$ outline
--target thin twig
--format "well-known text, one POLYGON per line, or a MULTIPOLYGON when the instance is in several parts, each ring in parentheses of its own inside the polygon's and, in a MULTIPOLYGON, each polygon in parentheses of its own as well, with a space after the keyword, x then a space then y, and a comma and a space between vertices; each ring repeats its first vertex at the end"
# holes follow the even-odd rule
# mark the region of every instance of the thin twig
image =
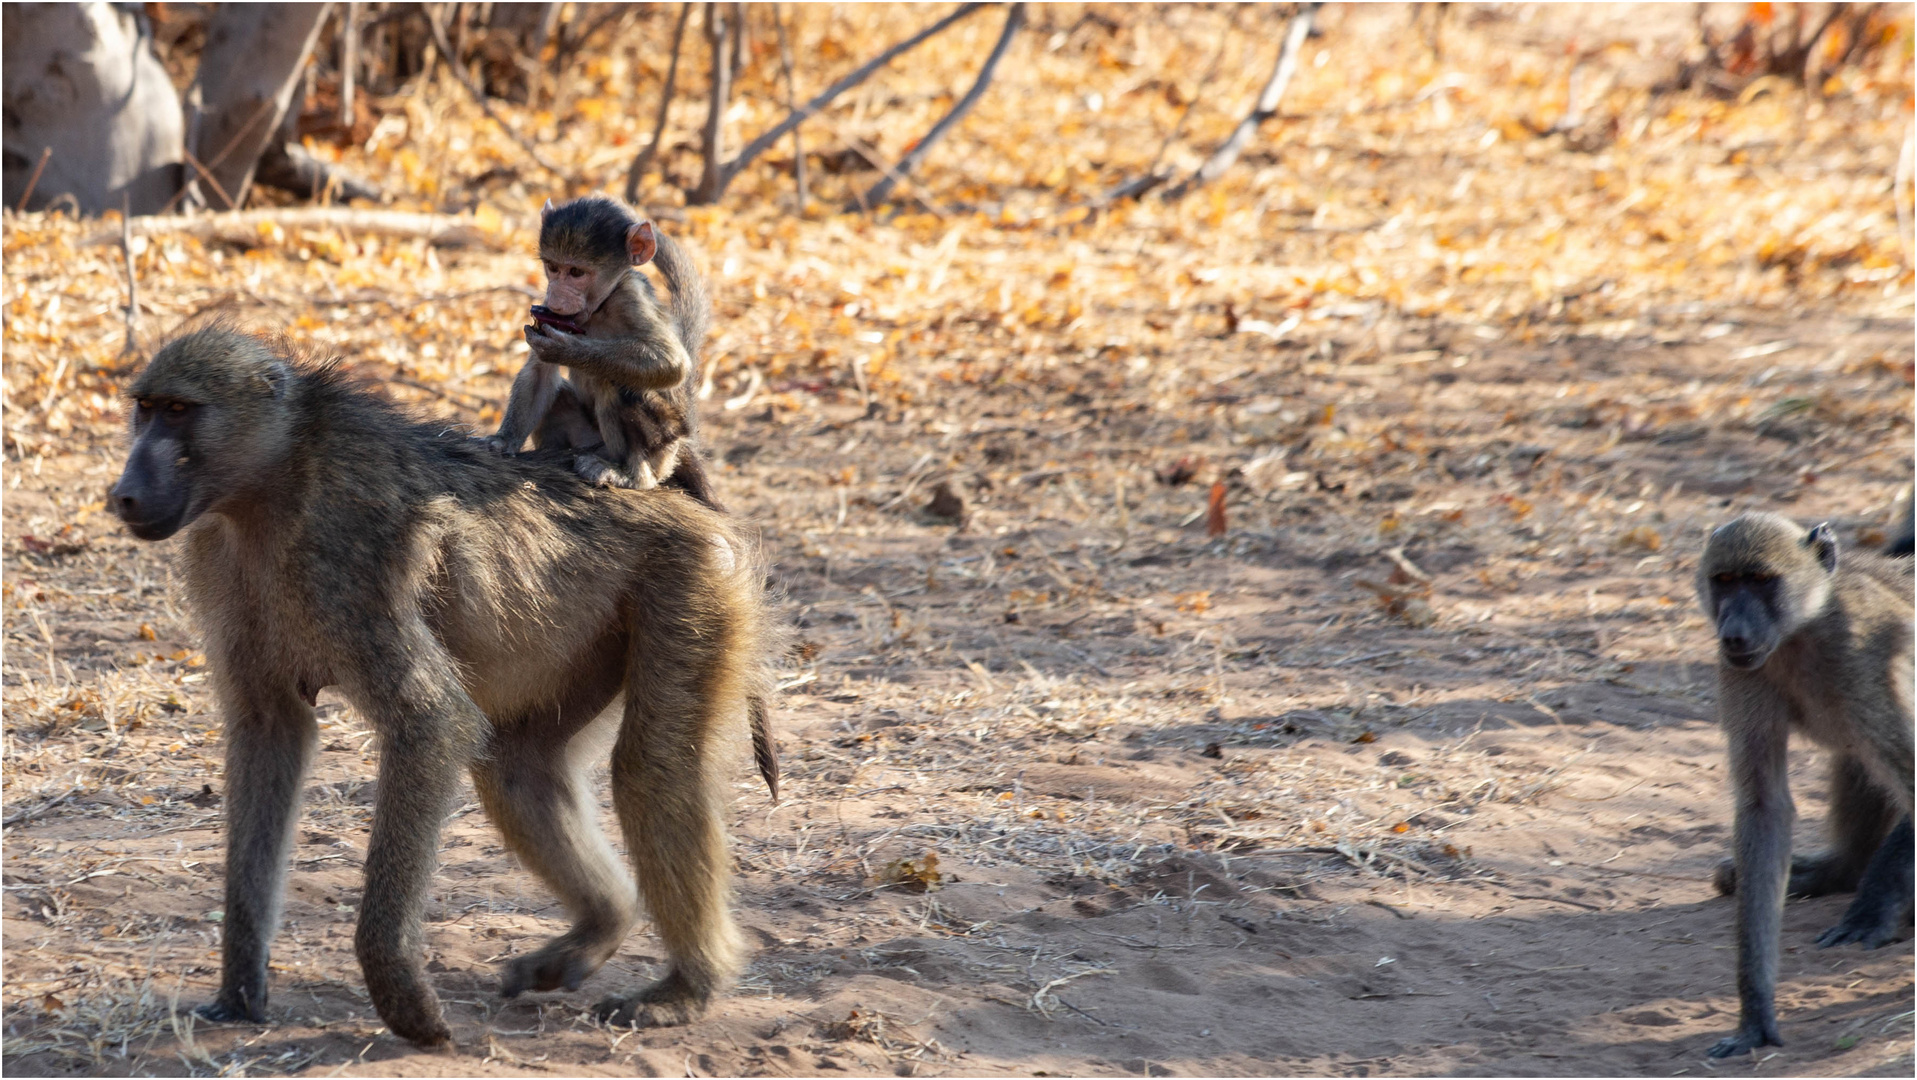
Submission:
POLYGON ((16 212, 24 212, 30 198, 52 153, 52 147, 49 145, 44 148, 23 192, 16 205, 16 212))
POLYGON ((876 169, 890 178, 907 186, 914 199, 936 216, 943 219, 947 216, 946 212, 932 201, 929 196, 916 181, 897 172, 873 150, 838 126, 828 118, 821 116, 817 120, 843 143, 876 169))
POLYGON ((692 3, 681 4, 681 12, 673 35, 670 60, 663 86, 651 141, 638 153, 629 169, 625 190, 625 200, 630 204, 636 204, 643 175, 657 155, 666 124, 668 111, 676 91, 676 78, 679 67, 683 38, 691 15, 692 3))
POLYGON ((232 211, 237 209, 233 199, 227 193, 223 187, 208 169, 189 151, 182 151, 188 164, 209 184, 225 205, 227 210, 232 211))
POLYGON ((1167 201, 1175 201, 1225 172, 1237 159, 1259 126, 1273 116, 1298 66, 1298 57, 1321 3, 1314 2, 1303 5, 1292 17, 1271 74, 1252 110, 1237 126, 1230 135, 1192 175, 1167 191, 1164 197, 1167 201))
POLYGON ((1159 167, 1165 155, 1181 133, 1197 103, 1201 100, 1218 69, 1227 46, 1237 29, 1241 7, 1233 6, 1228 24, 1222 32, 1211 60, 1196 89, 1166 136, 1143 174, 1114 187, 1099 200, 1099 204, 1107 204, 1130 198, 1141 197, 1170 179, 1170 174, 1160 172, 1159 167))
POLYGON ((999 38, 980 70, 971 88, 899 161, 896 166, 870 188, 859 201, 864 206, 875 206, 884 202, 896 184, 895 176, 909 175, 935 144, 972 109, 990 85, 996 69, 1017 32, 1025 22, 1027 4, 1019 2, 1011 5, 999 38))
POLYGON ((81 790, 77 782, 65 792, 31 809, 18 812, 0 821, 0 826, 10 827, 40 817, 68 800, 81 790))
MULTIPOLYGON (((786 102, 789 112, 796 108, 796 94, 792 60, 784 15, 780 4, 774 3, 773 10, 784 80, 786 85, 786 102)), ((795 181, 798 213, 803 217, 808 201, 808 190, 806 165, 799 126, 794 126, 792 133, 795 181)))
POLYGON ((858 85, 892 60, 957 22, 984 7, 984 3, 974 2, 960 5, 956 10, 911 37, 888 48, 877 57, 840 79, 798 109, 792 111, 785 119, 746 145, 724 168, 716 191, 712 193, 712 201, 717 201, 731 180, 760 154, 797 126, 826 106, 844 92, 858 85))
POLYGON ((523 137, 492 108, 482 89, 474 85, 466 75, 449 43, 436 6, 431 4, 422 4, 422 9, 425 13, 437 47, 446 60, 448 68, 489 118, 514 142, 538 164, 563 182, 567 179, 565 173, 541 154, 535 145, 523 137))
POLYGON ((724 116, 731 92, 731 65, 728 53, 731 46, 730 28, 724 23, 723 4, 708 2, 705 6, 704 32, 709 48, 708 110, 702 133, 703 170, 697 187, 688 197, 688 203, 709 204, 716 202, 729 177, 723 159, 724 116))

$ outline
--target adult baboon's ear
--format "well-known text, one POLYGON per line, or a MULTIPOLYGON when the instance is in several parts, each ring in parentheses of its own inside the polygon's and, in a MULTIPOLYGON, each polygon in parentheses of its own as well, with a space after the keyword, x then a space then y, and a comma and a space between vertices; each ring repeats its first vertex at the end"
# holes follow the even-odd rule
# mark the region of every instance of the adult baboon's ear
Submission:
POLYGON ((1838 544, 1830 525, 1826 522, 1814 526, 1807 534, 1803 542, 1812 549, 1820 564, 1827 573, 1834 572, 1838 562, 1838 544))
POLYGON ((657 243, 652 224, 648 221, 640 221, 627 229, 626 238, 630 263, 634 265, 643 265, 651 261, 656 251, 657 243))
POLYGON ((541 217, 542 223, 557 209, 549 197, 544 203, 541 210, 541 217))
POLYGON ((270 394, 276 399, 284 397, 285 393, 293 378, 293 371, 285 362, 276 360, 261 367, 255 376, 265 387, 270 394))

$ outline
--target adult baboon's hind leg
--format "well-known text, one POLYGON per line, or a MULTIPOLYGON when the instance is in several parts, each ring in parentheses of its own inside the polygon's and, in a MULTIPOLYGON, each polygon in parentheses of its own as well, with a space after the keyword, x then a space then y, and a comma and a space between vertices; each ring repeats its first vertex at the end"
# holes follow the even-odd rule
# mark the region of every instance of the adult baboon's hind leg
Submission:
POLYGON ((534 951, 508 960, 501 981, 500 995, 509 999, 525 991, 574 990, 616 953, 637 917, 637 896, 629 874, 619 863, 599 828, 576 737, 567 738, 568 724, 558 732, 523 721, 502 729, 487 754, 473 769, 476 791, 513 853, 560 897, 575 921, 570 929, 534 951))
POLYGON ((1864 873, 1857 889, 1857 895, 1840 923, 1820 935, 1815 944, 1824 947, 1855 942, 1866 948, 1877 948, 1896 940, 1910 924, 1913 896, 1913 821, 1907 814, 1885 839, 1864 873))
MULTIPOLYGON (((667 950, 670 967, 664 978, 641 991, 611 996, 597 1004, 596 1015, 616 1025, 657 1026, 685 1023, 699 1015, 736 968, 741 943, 730 910, 730 857, 723 828, 722 786, 718 771, 725 763, 724 732, 744 715, 743 651, 731 641, 733 627, 714 625, 708 634, 665 647, 636 633, 624 721, 612 760, 612 788, 624 836, 656 930, 667 950)), ((724 612, 711 621, 726 623, 724 612)))

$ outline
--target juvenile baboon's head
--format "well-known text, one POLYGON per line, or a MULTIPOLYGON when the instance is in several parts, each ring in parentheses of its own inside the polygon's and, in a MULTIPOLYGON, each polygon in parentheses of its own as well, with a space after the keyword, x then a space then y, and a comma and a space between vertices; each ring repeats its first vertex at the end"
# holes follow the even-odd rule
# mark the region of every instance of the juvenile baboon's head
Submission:
POLYGON ((290 440, 290 418, 285 399, 296 378, 289 363, 264 341, 222 324, 187 332, 163 347, 129 387, 131 445, 122 475, 109 493, 109 506, 137 538, 156 542, 171 536, 224 498, 242 496, 268 481, 281 468, 290 440))
POLYGON ((1699 565, 1697 587, 1702 606, 1716 627, 1721 661, 1734 668, 1749 670, 1761 667, 1774 650, 1808 621, 1822 613, 1830 598, 1838 560, 1837 542, 1827 523, 1807 530, 1778 514, 1747 513, 1711 533, 1699 565))

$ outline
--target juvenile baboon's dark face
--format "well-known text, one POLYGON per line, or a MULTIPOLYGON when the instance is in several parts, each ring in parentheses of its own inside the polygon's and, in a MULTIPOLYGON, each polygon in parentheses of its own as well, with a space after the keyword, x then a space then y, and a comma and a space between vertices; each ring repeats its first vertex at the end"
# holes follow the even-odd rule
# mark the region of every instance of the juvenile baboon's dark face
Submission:
POLYGON ((1837 562, 1837 547, 1828 525, 1819 525, 1807 532, 1785 518, 1767 513, 1743 516, 1713 532, 1700 563, 1698 578, 1699 600, 1717 629, 1720 658, 1725 665, 1740 670, 1759 669, 1786 638, 1825 608, 1837 562))

